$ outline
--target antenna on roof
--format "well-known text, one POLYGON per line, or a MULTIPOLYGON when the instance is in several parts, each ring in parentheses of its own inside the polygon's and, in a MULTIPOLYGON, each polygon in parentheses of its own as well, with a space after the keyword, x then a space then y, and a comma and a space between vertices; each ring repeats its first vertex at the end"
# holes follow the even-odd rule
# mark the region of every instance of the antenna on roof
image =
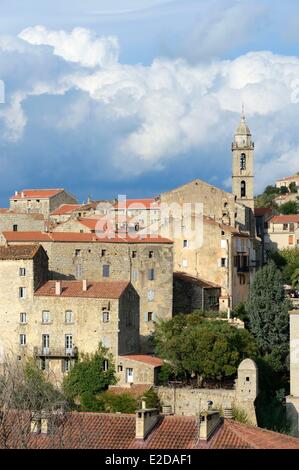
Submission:
POLYGON ((242 119, 246 120, 245 119, 245 106, 243 101, 242 103, 242 111, 241 115, 242 119))

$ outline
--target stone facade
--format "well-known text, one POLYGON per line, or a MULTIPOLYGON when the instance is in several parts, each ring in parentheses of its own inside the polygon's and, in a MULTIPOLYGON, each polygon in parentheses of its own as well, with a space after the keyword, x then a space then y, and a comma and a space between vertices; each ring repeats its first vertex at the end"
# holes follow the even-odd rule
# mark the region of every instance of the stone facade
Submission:
POLYGON ((18 213, 8 211, 4 213, 0 213, 0 232, 7 231, 44 231, 46 227, 44 218, 42 214, 38 214, 18 213))
POLYGON ((156 387, 157 392, 162 406, 171 406, 172 413, 176 415, 192 416, 199 415, 202 411, 207 409, 207 403, 210 399, 213 403, 213 409, 222 409, 226 408, 231 409, 235 407, 246 412, 249 421, 256 426, 256 417, 254 405, 258 393, 257 380, 257 369, 254 361, 247 359, 240 364, 238 371, 238 376, 235 388, 231 390, 227 389, 210 389, 182 388, 173 386, 165 387, 156 387))
MULTIPOLYGON (((50 275, 52 279, 87 279, 92 281, 111 280, 123 280, 130 281, 136 290, 140 298, 140 321, 141 351, 151 353, 148 338, 154 330, 154 322, 159 319, 168 319, 172 317, 173 277, 173 265, 172 242, 166 240, 156 241, 146 240, 139 238, 129 241, 121 240, 117 242, 101 240, 96 238, 92 242, 92 234, 46 234, 46 241, 40 241, 48 255, 50 275)), ((27 244, 39 240, 36 234, 28 235, 23 234, 5 233, 2 237, 3 242, 8 242, 9 245, 23 243, 27 239, 27 244)))
POLYGON ((219 299, 221 294, 221 290, 220 286, 209 284, 199 279, 183 273, 174 273, 173 296, 173 314, 185 313, 186 314, 190 313, 195 310, 199 310, 206 311, 210 310, 217 311, 219 310, 219 299))
POLYGON ((10 209, 16 212, 25 213, 42 213, 45 218, 49 217, 50 213, 63 204, 76 204, 76 198, 69 194, 63 189, 45 189, 41 190, 28 190, 16 191, 15 195, 10 198, 10 209))

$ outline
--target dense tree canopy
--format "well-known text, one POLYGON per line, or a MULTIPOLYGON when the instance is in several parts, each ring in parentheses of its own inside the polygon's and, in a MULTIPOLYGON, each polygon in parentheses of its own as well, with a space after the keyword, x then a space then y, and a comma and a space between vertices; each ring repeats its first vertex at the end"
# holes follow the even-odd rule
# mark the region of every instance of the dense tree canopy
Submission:
POLYGON ((294 272, 299 268, 299 248, 287 248, 276 252, 269 253, 270 258, 274 261, 276 265, 279 269, 281 271, 283 283, 287 284, 291 284, 294 272))
POLYGON ((288 201, 280 206, 279 208, 279 212, 282 214, 286 215, 293 214, 297 214, 298 212, 298 202, 296 201, 288 201))
POLYGON ((239 330, 231 326, 225 321, 212 320, 208 321, 203 319, 198 313, 186 315, 179 315, 167 321, 163 321, 156 325, 155 339, 156 354, 168 361, 176 374, 187 378, 195 374, 199 378, 220 381, 225 378, 231 377, 236 373, 239 363, 246 357, 255 357, 256 351, 256 345, 254 339, 247 330, 239 330))
POLYGON ((285 298, 285 293, 283 287, 283 282, 281 274, 272 260, 265 266, 256 273, 252 286, 246 308, 249 318, 249 327, 257 342, 260 351, 262 355, 271 355, 276 362, 276 367, 285 368, 289 349, 289 321, 288 312, 290 307, 289 300, 285 298))

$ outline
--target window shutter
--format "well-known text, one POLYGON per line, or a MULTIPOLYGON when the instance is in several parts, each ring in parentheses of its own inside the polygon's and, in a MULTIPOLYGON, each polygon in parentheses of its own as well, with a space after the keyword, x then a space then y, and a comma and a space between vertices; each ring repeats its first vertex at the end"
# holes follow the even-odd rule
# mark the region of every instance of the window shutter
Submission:
POLYGON ((148 322, 148 315, 146 312, 144 315, 144 321, 147 322, 148 322))
POLYGON ((219 258, 218 261, 218 266, 220 269, 221 265, 221 258, 219 258))
POLYGON ((155 312, 153 312, 152 319, 154 321, 156 321, 157 316, 155 312))

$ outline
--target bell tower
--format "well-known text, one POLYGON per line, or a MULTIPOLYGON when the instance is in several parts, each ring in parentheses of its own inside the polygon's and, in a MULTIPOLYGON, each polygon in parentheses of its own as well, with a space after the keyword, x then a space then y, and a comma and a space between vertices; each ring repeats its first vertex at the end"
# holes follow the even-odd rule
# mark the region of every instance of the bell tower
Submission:
POLYGON ((240 123, 236 131, 232 145, 232 152, 233 156, 232 161, 232 193, 237 197, 237 201, 246 206, 254 210, 254 144, 252 140, 252 136, 250 130, 247 126, 243 107, 240 123))

